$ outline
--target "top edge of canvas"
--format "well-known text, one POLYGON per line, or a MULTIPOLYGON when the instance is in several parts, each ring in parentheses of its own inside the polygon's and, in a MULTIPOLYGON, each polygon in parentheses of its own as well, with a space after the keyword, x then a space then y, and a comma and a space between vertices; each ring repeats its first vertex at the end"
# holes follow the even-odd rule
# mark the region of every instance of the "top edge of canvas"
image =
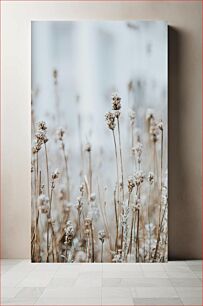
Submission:
POLYGON ((84 23, 82 22, 97 23, 103 22, 116 23, 128 22, 145 23, 161 23, 167 26, 169 26, 168 21, 160 20, 153 20, 135 19, 96 19, 73 19, 65 20, 67 19, 55 20, 48 20, 50 19, 44 20, 40 20, 41 19, 37 20, 31 20, 31 24, 41 22, 39 23, 52 22, 79 22, 84 23))

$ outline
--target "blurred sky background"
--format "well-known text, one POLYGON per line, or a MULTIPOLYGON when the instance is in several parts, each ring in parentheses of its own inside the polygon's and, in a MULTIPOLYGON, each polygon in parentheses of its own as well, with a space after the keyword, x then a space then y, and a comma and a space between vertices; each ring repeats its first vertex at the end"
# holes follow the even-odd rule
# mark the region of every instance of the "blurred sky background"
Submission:
MULTIPOLYGON (((54 132, 60 125, 66 129, 67 150, 73 153, 72 164, 69 172, 74 173, 77 166, 80 150, 78 124, 78 113, 81 118, 81 135, 83 146, 88 140, 92 145, 94 163, 99 163, 96 159, 102 150, 102 160, 113 160, 113 149, 112 136, 106 125, 104 117, 106 112, 111 110, 111 94, 116 91, 122 98, 121 132, 124 155, 124 165, 128 164, 130 151, 129 122, 128 114, 130 108, 136 112, 136 126, 145 132, 145 116, 147 108, 152 108, 155 112, 157 119, 164 119, 165 132, 167 127, 167 51, 167 23, 158 21, 51 21, 33 21, 32 26, 32 92, 38 91, 38 95, 33 98, 33 108, 36 121, 44 120, 48 123, 49 133, 54 132), (58 71, 59 118, 56 118, 55 96, 53 76, 54 68, 58 71), (132 89, 129 93, 129 81, 132 85, 132 89), (77 103, 78 96, 80 97, 77 103)), ((167 166, 167 151, 166 132, 165 137, 165 169, 167 166)), ((115 164, 109 166, 110 171, 115 174, 115 164)), ((130 175, 130 168, 126 167, 126 175, 130 175)), ((145 135, 143 132, 143 144, 145 135)), ((106 168, 102 168, 103 174, 106 168)), ((148 167, 147 161, 144 166, 148 167)))

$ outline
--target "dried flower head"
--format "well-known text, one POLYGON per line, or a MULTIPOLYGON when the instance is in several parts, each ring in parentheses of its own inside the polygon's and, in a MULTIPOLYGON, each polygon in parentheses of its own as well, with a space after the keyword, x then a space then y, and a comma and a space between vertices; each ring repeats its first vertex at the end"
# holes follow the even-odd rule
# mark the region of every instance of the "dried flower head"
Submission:
POLYGON ((84 148, 85 151, 90 152, 91 150, 91 144, 90 143, 86 143, 85 147, 84 148))
POLYGON ((52 174, 52 176, 51 174, 52 180, 58 179, 60 173, 59 172, 57 168, 52 174))
POLYGON ((134 187, 135 187, 135 185, 134 176, 133 178, 132 176, 128 178, 128 190, 130 194, 132 192, 134 187))
POLYGON ((141 201, 139 197, 136 197, 135 201, 132 205, 133 212, 134 211, 140 210, 141 206, 141 201))
POLYGON ((80 186, 80 191, 82 195, 83 195, 83 194, 85 190, 85 184, 83 182, 80 186))
POLYGON ((39 145, 40 144, 45 143, 49 140, 48 139, 46 135, 46 131, 44 130, 39 130, 35 133, 35 137, 39 145))
POLYGON ((86 227, 88 227, 92 225, 92 219, 88 217, 86 217, 84 221, 85 228, 86 227))
POLYGON ((61 141, 63 140, 63 137, 65 133, 65 130, 63 128, 59 128, 58 130, 57 128, 56 135, 57 139, 61 141))
POLYGON ((56 69, 54 69, 53 72, 54 83, 57 84, 58 74, 58 70, 56 69))
POLYGON ((121 108, 121 98, 116 94, 112 94, 112 109, 116 111, 120 110, 121 108))
POLYGON ((74 229, 71 221, 67 221, 65 229, 64 228, 65 234, 65 240, 64 244, 66 244, 70 243, 73 238, 74 234, 74 229))
POLYGON ((112 112, 107 112, 105 115, 106 122, 107 124, 109 129, 114 130, 115 128, 115 118, 116 118, 114 113, 112 112))
POLYGON ((98 233, 98 237, 101 242, 103 243, 106 236, 105 231, 104 230, 100 230, 98 233))
POLYGON ((76 207, 78 211, 79 214, 82 210, 83 206, 82 198, 80 197, 79 197, 77 199, 76 207))
POLYGON ((134 123, 134 121, 136 117, 136 113, 132 110, 130 110, 129 113, 129 117, 131 121, 131 123, 134 123))
POLYGON ((41 194, 38 198, 38 205, 41 212, 41 213, 46 214, 49 212, 49 198, 43 194, 41 194))
POLYGON ((123 250, 119 249, 117 254, 114 254, 114 256, 112 260, 112 262, 121 263, 122 263, 122 251, 123 250))
POLYGON ((90 201, 93 202, 96 200, 96 194, 94 193, 93 192, 90 196, 90 201))
POLYGON ((161 120, 157 123, 157 127, 162 131, 163 131, 163 121, 161 120))
POLYGON ((152 119, 153 117, 154 119, 154 114, 152 109, 147 109, 146 114, 146 120, 148 121, 152 119))
POLYGON ((141 157, 143 149, 142 143, 139 141, 138 141, 135 147, 135 149, 137 153, 137 159, 138 163, 141 163, 141 157))
POLYGON ((154 143, 157 142, 158 138, 158 133, 159 133, 157 124, 156 123, 154 119, 150 124, 150 127, 149 132, 151 136, 151 138, 154 143))
POLYGON ((37 129, 39 130, 46 131, 47 130, 47 126, 45 121, 41 121, 37 123, 37 129))
POLYGON ((135 176, 135 183, 138 187, 141 183, 143 183, 145 176, 144 172, 140 170, 136 172, 134 178, 135 176))
POLYGON ((34 154, 35 154, 39 152, 41 148, 42 144, 40 141, 36 141, 32 148, 33 155, 34 154))
POLYGON ((153 172, 149 172, 148 176, 148 180, 150 184, 153 184, 154 182, 154 173, 153 172))

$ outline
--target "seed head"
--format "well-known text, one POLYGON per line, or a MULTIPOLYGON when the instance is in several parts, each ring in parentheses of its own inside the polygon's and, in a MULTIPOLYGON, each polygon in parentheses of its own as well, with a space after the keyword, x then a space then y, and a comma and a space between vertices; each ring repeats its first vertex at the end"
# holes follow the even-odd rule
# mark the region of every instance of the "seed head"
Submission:
POLYGON ((58 178, 60 173, 59 172, 57 168, 52 174, 51 176, 53 181, 54 180, 58 178))
POLYGON ((105 116, 106 122, 109 129, 114 130, 115 128, 115 118, 116 118, 114 113, 112 112, 107 112, 105 116))
POLYGON ((120 110, 121 108, 121 99, 117 94, 113 94, 112 97, 112 109, 116 111, 120 110))
POLYGON ((160 120, 157 125, 158 128, 162 131, 163 131, 163 122, 164 121, 160 120))
POLYGON ((105 231, 104 230, 100 230, 98 233, 99 240, 103 243, 106 236, 105 231))
POLYGON ((140 183, 143 183, 145 176, 144 172, 142 171, 137 171, 135 174, 135 184, 138 186, 142 184, 140 183))
POLYGON ((135 187, 135 185, 134 176, 133 178, 132 176, 128 178, 128 188, 130 194, 132 192, 134 187, 135 187))
POLYGON ((154 173, 153 172, 149 172, 148 176, 148 180, 150 184, 153 184, 154 182, 154 173))
POLYGON ((93 202, 96 200, 96 194, 94 193, 93 192, 90 196, 90 201, 93 202))
POLYGON ((37 123, 37 129, 39 130, 46 131, 47 130, 47 126, 45 121, 41 121, 37 123))
POLYGON ((40 209, 41 213, 46 214, 49 212, 49 198, 43 194, 41 194, 38 198, 38 205, 40 209))
POLYGON ((91 150, 91 144, 89 143, 87 143, 84 148, 85 151, 90 152, 91 150))
POLYGON ((146 114, 146 120, 148 121, 153 118, 154 118, 153 110, 151 109, 147 109, 146 114))
POLYGON ((56 132, 57 139, 61 141, 63 140, 63 135, 64 137, 65 132, 63 128, 59 128, 56 132))

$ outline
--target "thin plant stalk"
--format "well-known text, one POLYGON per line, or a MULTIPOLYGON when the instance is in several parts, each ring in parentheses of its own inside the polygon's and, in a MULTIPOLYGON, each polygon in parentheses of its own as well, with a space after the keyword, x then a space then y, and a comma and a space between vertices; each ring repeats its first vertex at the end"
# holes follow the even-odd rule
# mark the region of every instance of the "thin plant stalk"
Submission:
POLYGON ((119 174, 118 165, 118 161, 117 146, 116 142, 115 133, 113 129, 112 131, 113 135, 114 147, 115 151, 116 163, 117 179, 117 184, 118 200, 119 198, 119 174))
MULTIPOLYGON (((162 208, 161 205, 161 201, 160 199, 159 209, 159 213, 158 226, 158 230, 157 241, 156 245, 155 252, 153 260, 155 261, 156 259, 159 246, 160 241, 161 223, 161 212, 162 208)), ((160 196, 162 196, 162 177, 163 173, 162 175, 163 163, 163 130, 161 130, 161 167, 160 180, 161 184, 160 189, 160 196)))
POLYGON ((103 243, 105 242, 101 242, 101 264, 103 261, 103 243))
POLYGON ((92 252, 91 256, 92 254, 92 262, 94 262, 94 241, 93 228, 92 223, 91 226, 91 238, 92 252))
POLYGON ((70 187, 69 176, 68 165, 68 161, 65 151, 65 146, 63 140, 61 141, 63 154, 65 166, 66 178, 67 182, 67 186, 68 200, 70 200, 70 187))
POLYGON ((149 209, 151 201, 151 183, 149 187, 150 188, 149 191, 149 200, 147 208, 148 219, 149 229, 149 247, 148 245, 149 249, 149 260, 151 260, 151 225, 150 221, 151 222, 150 218, 150 214, 149 209))
POLYGON ((130 236, 130 240, 128 249, 128 253, 130 253, 131 255, 132 251, 132 240, 133 234, 134 220, 134 211, 132 214, 131 227, 130 236))
POLYGON ((91 151, 92 150, 88 151, 89 163, 89 175, 90 189, 90 195, 92 192, 92 172, 91 157, 91 151))
POLYGON ((115 247, 116 252, 118 248, 118 217, 116 203, 116 190, 114 190, 114 206, 115 212, 116 226, 116 234, 115 247))
POLYGON ((117 118, 118 128, 119 144, 120 161, 121 165, 121 172, 122 188, 122 199, 124 202, 124 178, 123 163, 122 153, 121 142, 120 127, 120 123, 119 118, 117 118))
POLYGON ((47 148, 46 143, 44 143, 45 153, 46 162, 46 166, 47 180, 47 190, 49 199, 50 199, 50 195, 49 182, 49 172, 48 157, 47 148))
POLYGON ((139 228, 140 216, 140 212, 138 208, 137 213, 137 226, 136 241, 136 260, 138 263, 139 259, 139 228))

